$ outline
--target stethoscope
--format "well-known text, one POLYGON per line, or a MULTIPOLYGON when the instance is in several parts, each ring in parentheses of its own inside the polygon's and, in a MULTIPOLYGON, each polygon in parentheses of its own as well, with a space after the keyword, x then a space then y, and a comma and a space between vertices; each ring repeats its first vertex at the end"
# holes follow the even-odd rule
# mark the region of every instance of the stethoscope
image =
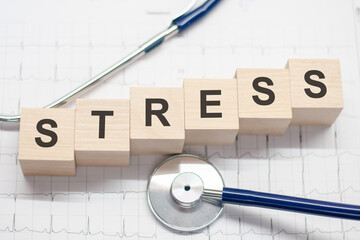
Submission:
MULTIPOLYGON (((181 231, 194 231, 206 227, 218 218, 224 207, 224 203, 228 203, 260 207, 333 217, 355 220, 360 220, 360 206, 329 202, 253 191, 224 187, 224 182, 220 174, 212 164, 196 156, 190 155, 178 155, 168 159, 157 167, 150 178, 147 189, 147 197, 150 208, 156 217, 163 223, 169 227, 181 231)), ((45 106, 45 108, 53 108, 58 107, 76 98, 105 80, 117 70, 126 66, 152 50, 178 33, 186 29, 213 8, 221 0, 193 0, 189 7, 177 17, 173 19, 170 26, 143 44, 138 48, 110 67, 89 80, 62 97, 45 106)), ((10 116, 0 115, 0 122, 19 122, 21 115, 10 116)))
POLYGON ((195 231, 203 228, 209 225, 219 217, 226 203, 288 211, 338 218, 354 220, 360 220, 360 206, 295 197, 225 187, 223 179, 218 170, 209 162, 197 156, 186 154, 181 154, 169 158, 156 167, 149 180, 147 188, 147 199, 151 210, 158 220, 170 228, 179 231, 195 231))
MULTIPOLYGON (((176 17, 171 22, 169 27, 156 35, 152 38, 141 45, 135 50, 111 66, 68 93, 60 98, 43 107, 45 108, 54 108, 59 107, 75 99, 107 79, 117 70, 122 69, 154 49, 158 46, 178 33, 183 31, 209 12, 220 0, 192 0, 189 6, 176 17)), ((21 117, 20 115, 7 116, 0 114, 0 122, 19 122, 21 117)))

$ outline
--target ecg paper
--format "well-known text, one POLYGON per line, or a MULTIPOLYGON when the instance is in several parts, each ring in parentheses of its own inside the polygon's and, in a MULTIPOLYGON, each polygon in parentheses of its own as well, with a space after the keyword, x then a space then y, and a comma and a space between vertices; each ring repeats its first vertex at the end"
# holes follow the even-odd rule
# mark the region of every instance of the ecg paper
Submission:
MULTIPOLYGON (((209 160, 220 170, 227 186, 318 199, 360 204, 360 97, 359 61, 360 51, 360 1, 342 0, 282 0, 224 0, 197 24, 130 66, 87 94, 82 98, 129 98, 129 86, 182 86, 183 78, 232 78, 237 67, 283 68, 288 58, 340 58, 345 107, 335 124, 330 127, 308 126, 291 126, 283 136, 239 136, 233 146, 185 147, 185 152, 199 155, 209 160)), ((221 217, 206 229, 190 234, 180 234, 165 227, 152 215, 146 201, 146 185, 152 169, 167 156, 131 156, 130 166, 125 168, 111 167, 78 167, 76 177, 24 176, 17 160, 18 124, 0 124, 0 239, 230 239, 360 239, 360 222, 248 207, 227 205, 221 217)), ((174 0, 120 0, 40 1, 0 1, 0 113, 17 114, 21 107, 42 107, 111 65, 153 35, 168 26, 172 17, 190 1, 174 0)), ((73 103, 64 107, 74 107, 73 103)))

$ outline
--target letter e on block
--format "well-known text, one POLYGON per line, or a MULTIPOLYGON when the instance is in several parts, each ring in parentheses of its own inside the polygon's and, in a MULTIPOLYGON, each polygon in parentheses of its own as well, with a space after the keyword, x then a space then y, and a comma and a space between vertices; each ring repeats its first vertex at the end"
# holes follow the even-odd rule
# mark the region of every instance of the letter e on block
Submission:
POLYGON ((293 118, 291 124, 300 125, 331 125, 336 119, 342 110, 343 106, 342 88, 340 68, 340 62, 336 59, 290 59, 287 65, 290 75, 292 104, 293 118))
POLYGON ((130 120, 131 124, 130 143, 131 153, 136 154, 166 154, 181 153, 184 145, 184 113, 183 88, 166 88, 136 87, 130 89, 130 106, 131 115, 130 120))
POLYGON ((78 99, 76 102, 75 152, 76 163, 81 166, 128 166, 130 157, 129 129, 130 127, 129 120, 129 100, 95 99, 78 99))
POLYGON ((185 145, 231 145, 235 140, 239 128, 238 117, 236 82, 236 79, 185 79, 184 82, 185 118, 185 145))
POLYGON ((239 134, 260 135, 283 135, 290 123, 292 116, 290 90, 289 73, 287 69, 237 69, 236 73, 238 93, 239 119, 239 134))
POLYGON ((21 112, 19 139, 19 149, 18 158, 24 175, 49 175, 72 176, 76 174, 74 152, 74 130, 75 114, 73 109, 45 109, 23 108, 21 112))

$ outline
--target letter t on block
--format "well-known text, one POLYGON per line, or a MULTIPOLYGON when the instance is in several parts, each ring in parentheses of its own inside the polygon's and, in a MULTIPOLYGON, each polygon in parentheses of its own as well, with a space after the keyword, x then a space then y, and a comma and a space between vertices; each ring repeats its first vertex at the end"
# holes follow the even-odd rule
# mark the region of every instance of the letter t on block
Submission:
POLYGON ((53 175, 70 176, 75 175, 74 142, 74 125, 75 115, 73 109, 44 109, 40 108, 36 109, 28 108, 24 108, 21 112, 21 116, 19 138, 19 151, 18 158, 24 175, 53 175))
POLYGON ((185 111, 185 145, 230 145, 234 142, 239 129, 237 96, 236 83, 236 79, 184 79, 185 111))
POLYGON ((342 110, 343 106, 342 88, 340 68, 340 62, 336 59, 289 59, 287 66, 289 70, 290 77, 292 104, 293 118, 290 124, 301 125, 331 125, 336 119, 342 110))
POLYGON ((76 117, 75 140, 75 155, 77 164, 83 166, 128 166, 129 164, 130 153, 129 132, 129 100, 95 99, 78 99, 76 102, 76 117))

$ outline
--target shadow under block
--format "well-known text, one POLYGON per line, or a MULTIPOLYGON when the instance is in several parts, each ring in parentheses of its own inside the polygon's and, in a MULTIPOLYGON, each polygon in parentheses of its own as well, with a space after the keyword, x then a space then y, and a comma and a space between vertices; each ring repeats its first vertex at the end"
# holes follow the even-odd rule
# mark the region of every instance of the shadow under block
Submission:
POLYGON ((230 145, 234 142, 239 129, 238 116, 236 81, 235 79, 185 79, 184 82, 185 119, 185 145, 230 145))
POLYGON ((238 94, 239 118, 239 134, 258 135, 283 135, 290 123, 292 116, 289 73, 287 69, 237 69, 236 73, 238 94))
POLYGON ((129 166, 130 152, 129 134, 130 130, 129 117, 129 100, 94 99, 78 99, 76 103, 75 140, 75 156, 77 165, 84 166, 129 166))
POLYGON ((184 111, 183 88, 162 88, 140 87, 130 88, 130 130, 130 136, 131 154, 168 154, 181 153, 183 150, 185 134, 184 133, 184 111))
POLYGON ((74 154, 74 131, 75 113, 74 109, 42 109, 22 108, 21 115, 19 137, 19 149, 18 158, 24 175, 51 175, 72 176, 76 174, 74 154))
POLYGON ((291 124, 294 125, 332 125, 342 110, 343 108, 342 85, 341 79, 340 64, 339 60, 335 59, 290 59, 287 64, 289 70, 290 76, 292 103, 293 118, 291 124))

